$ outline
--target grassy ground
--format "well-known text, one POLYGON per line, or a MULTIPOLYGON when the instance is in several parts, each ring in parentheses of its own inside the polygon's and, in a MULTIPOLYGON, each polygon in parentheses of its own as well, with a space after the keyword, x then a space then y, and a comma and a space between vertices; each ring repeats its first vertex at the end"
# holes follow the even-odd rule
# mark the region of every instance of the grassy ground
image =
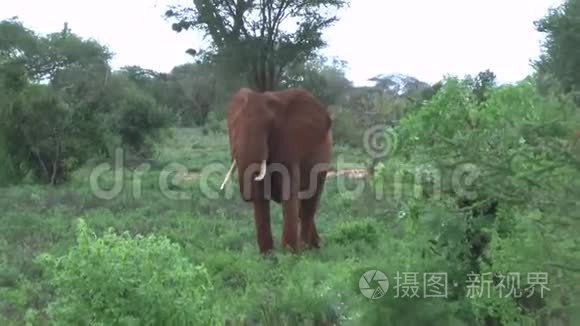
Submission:
MULTIPOLYGON (((338 174, 328 178, 316 220, 323 248, 298 255, 285 254, 280 250, 281 208, 273 204, 273 228, 276 247, 274 256, 266 260, 258 255, 251 206, 240 200, 235 178, 222 193, 219 188, 230 163, 226 134, 205 134, 197 129, 176 129, 156 147, 156 157, 144 163, 125 157, 127 166, 120 175, 94 162, 76 172, 70 182, 57 188, 27 184, 1 189, 0 210, 0 325, 280 325, 489 325, 490 308, 507 325, 531 325, 532 321, 511 298, 466 297, 466 274, 476 268, 464 254, 469 248, 464 241, 465 221, 446 200, 417 199, 412 181, 405 181, 403 189, 386 186, 379 197, 368 179, 352 179, 338 174), (386 295, 372 301, 361 293, 359 281, 365 272, 379 269, 387 275, 389 284, 386 295), (424 278, 433 273, 443 273, 450 283, 442 288, 424 278), (446 298, 424 296, 434 285, 440 293, 450 293, 446 298), (441 236, 446 242, 434 247, 433 240, 441 236), (531 323, 514 322, 526 319, 531 323)), ((523 247, 541 246, 540 240, 531 240, 525 245, 510 246, 510 241, 498 239, 495 245, 495 263, 508 269, 536 268, 530 258, 536 254, 519 257, 523 247), (523 266, 511 260, 524 259, 523 266)), ((368 166, 365 151, 337 144, 334 151, 334 167, 339 170, 368 166)), ((514 236, 513 243, 527 239, 514 236)), ((377 288, 378 282, 372 281, 369 287, 377 288)), ((558 300, 555 293, 550 300, 558 300)))
MULTIPOLYGON (((363 272, 385 262, 393 250, 401 253, 409 249, 397 243, 387 225, 396 218, 396 210, 386 201, 376 201, 370 196, 358 197, 338 192, 338 180, 350 190, 366 184, 361 180, 346 180, 335 177, 329 179, 317 219, 318 226, 322 239, 322 249, 299 256, 286 255, 280 252, 281 215, 279 206, 273 204, 273 228, 277 249, 275 260, 264 260, 257 255, 251 207, 240 201, 235 184, 230 182, 228 192, 233 195, 228 198, 217 190, 230 163, 226 135, 204 135, 196 129, 174 130, 172 136, 159 145, 155 159, 144 163, 147 169, 136 179, 138 166, 124 171, 122 192, 110 199, 100 198, 91 186, 90 177, 95 171, 95 164, 77 172, 71 182, 58 188, 24 185, 2 189, 0 201, 0 321, 4 324, 21 324, 27 320, 36 325, 46 319, 45 310, 55 294, 36 258, 43 252, 58 256, 66 254, 75 243, 77 221, 81 217, 98 236, 109 228, 134 234, 165 236, 182 248, 190 262, 206 265, 215 288, 210 295, 221 308, 222 320, 259 321, 263 324, 273 324, 327 320, 327 324, 341 319, 345 322, 357 316, 356 306, 369 301, 358 291, 358 281, 363 272), (172 182, 165 186, 158 180, 172 166, 188 170, 171 175, 172 182), (220 170, 205 178, 208 166, 217 166, 220 170), (183 197, 179 199, 172 198, 178 191, 183 197), (200 186, 207 179, 207 187, 200 186), (210 190, 215 196, 207 196, 210 190), (137 187, 135 180, 141 180, 137 187)), ((365 166, 363 152, 336 145, 335 157, 343 167, 365 166)), ((112 185, 114 178, 110 170, 101 175, 101 185, 112 185)))

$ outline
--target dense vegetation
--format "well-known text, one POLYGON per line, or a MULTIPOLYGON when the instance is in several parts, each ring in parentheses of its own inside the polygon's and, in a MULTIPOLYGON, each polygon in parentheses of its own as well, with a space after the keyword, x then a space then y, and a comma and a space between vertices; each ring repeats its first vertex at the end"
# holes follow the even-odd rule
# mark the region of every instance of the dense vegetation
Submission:
MULTIPOLYGON (((144 325, 254 325, 577 325, 580 321, 580 261, 578 237, 580 230, 580 69, 580 1, 570 0, 538 21, 537 30, 547 34, 543 54, 535 64, 536 73, 516 83, 499 86, 490 70, 470 76, 448 77, 433 86, 405 75, 376 75, 374 87, 354 87, 344 74, 344 63, 320 56, 317 50, 324 46, 319 32, 339 18, 314 14, 319 5, 342 7, 346 2, 334 0, 301 2, 269 0, 257 3, 242 1, 233 9, 228 1, 194 2, 195 8, 174 7, 166 13, 176 31, 193 27, 208 32, 214 43, 210 49, 189 52, 197 59, 165 74, 135 66, 112 70, 110 50, 92 40, 81 38, 67 27, 49 35, 39 35, 15 19, 0 22, 0 300, 0 325, 144 325), (244 84, 263 90, 297 86, 308 88, 330 107, 336 143, 333 166, 337 170, 361 166, 371 172, 360 180, 337 174, 328 179, 318 218, 323 248, 294 256, 277 250, 272 258, 258 256, 250 207, 241 201, 232 182, 224 192, 217 191, 230 162, 223 107, 232 91, 244 84), (373 301, 361 294, 359 279, 368 270, 378 270, 387 275, 390 287, 373 301), (294 33, 282 33, 275 27, 282 23, 267 17, 290 18, 303 22, 294 33), (257 19, 250 22, 240 18, 246 14, 257 19), (120 162, 120 169, 107 168, 120 162)), ((280 208, 274 204, 274 229, 279 240, 280 208)))

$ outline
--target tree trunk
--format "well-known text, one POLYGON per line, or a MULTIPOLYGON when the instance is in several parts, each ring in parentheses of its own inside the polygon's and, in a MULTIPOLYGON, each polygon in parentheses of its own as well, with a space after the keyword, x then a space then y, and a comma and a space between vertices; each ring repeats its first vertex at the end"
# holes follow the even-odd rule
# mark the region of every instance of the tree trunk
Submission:
POLYGON ((252 73, 251 79, 254 84, 255 89, 260 92, 272 91, 276 90, 279 72, 282 69, 276 69, 276 64, 271 60, 260 55, 260 59, 254 63, 254 67, 252 73))

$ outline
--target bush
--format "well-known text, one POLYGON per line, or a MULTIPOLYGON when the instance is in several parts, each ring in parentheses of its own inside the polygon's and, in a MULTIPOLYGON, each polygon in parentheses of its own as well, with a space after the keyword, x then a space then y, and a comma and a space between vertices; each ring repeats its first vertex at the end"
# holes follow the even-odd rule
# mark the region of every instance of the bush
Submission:
MULTIPOLYGON (((13 95, 10 102, 1 112, 0 133, 3 140, 0 155, 8 156, 5 164, 10 163, 12 179, 22 178, 31 171, 40 182, 54 184, 68 180, 70 173, 90 159, 113 154, 116 147, 121 147, 129 153, 144 157, 150 156, 152 151, 152 142, 169 123, 168 114, 155 101, 152 97, 136 87, 134 83, 127 80, 113 77, 107 87, 92 95, 90 100, 79 100, 50 86, 30 84, 19 93, 13 95)), ((6 166, 2 171, 9 171, 6 166)))
POLYGON ((348 92, 341 100, 338 104, 330 107, 330 111, 333 121, 333 136, 337 142, 342 143, 361 148, 363 145, 363 137, 366 130, 378 125, 396 125, 402 117, 411 113, 420 106, 413 102, 420 102, 405 95, 397 95, 389 94, 378 88, 360 88, 348 92))
POLYGON ((227 133, 226 126, 226 124, 224 120, 219 120, 215 111, 213 111, 208 114, 207 121, 203 127, 202 130, 203 134, 207 135, 210 132, 214 134, 219 133, 227 133))
POLYGON ((380 231, 379 233, 380 226, 377 226, 377 220, 366 219, 364 220, 350 221, 339 225, 337 230, 331 238, 336 243, 347 246, 356 244, 358 242, 374 246, 378 244, 380 237, 380 231))
POLYGON ((119 146, 130 153, 145 157, 151 155, 152 143, 148 140, 153 140, 159 136, 162 129, 169 125, 170 121, 168 111, 161 107, 150 94, 139 88, 137 84, 122 74, 114 74, 109 80, 98 99, 90 104, 95 112, 99 112, 102 121, 104 132, 108 134, 106 144, 109 154, 113 153, 115 147, 119 146))
POLYGON ((478 199, 493 198, 515 204, 527 204, 533 198, 543 205, 550 196, 557 194, 552 190, 565 185, 574 188, 574 178, 566 178, 578 173, 578 162, 573 156, 570 140, 580 125, 580 115, 571 101, 554 97, 546 97, 538 95, 534 82, 526 80, 516 85, 503 86, 489 91, 486 101, 480 103, 467 84, 455 79, 450 79, 433 100, 417 113, 403 120, 399 129, 402 143, 407 143, 401 152, 417 164, 430 163, 442 172, 443 178, 466 164, 471 164, 479 175, 473 189, 478 193, 478 199))
POLYGON ((46 85, 30 85, 14 98, 10 105, 3 110, 0 128, 3 134, 7 156, 12 164, 12 174, 18 178, 32 172, 39 181, 54 184, 67 180, 67 174, 85 160, 91 153, 90 141, 82 136, 88 130, 79 128, 75 122, 75 110, 66 104, 55 90, 46 85))
POLYGON ((346 144, 357 147, 362 147, 364 127, 362 123, 357 118, 355 112, 343 107, 331 107, 332 121, 333 119, 332 126, 333 139, 338 143, 346 144))
POLYGON ((149 137, 155 139, 161 129, 167 126, 168 116, 156 102, 153 97, 141 91, 132 85, 129 85, 123 101, 123 105, 117 108, 119 117, 119 129, 118 131, 121 136, 122 144, 135 152, 146 156, 150 156, 150 145, 147 141, 149 137))
MULTIPOLYGON (((574 313, 569 298, 578 296, 576 267, 577 255, 571 244, 580 228, 578 221, 578 206, 580 167, 571 140, 580 126, 580 115, 572 100, 566 97, 539 95, 535 82, 526 79, 517 84, 486 89, 486 94, 477 93, 468 81, 449 77, 435 96, 418 111, 405 117, 398 128, 400 148, 395 159, 384 163, 385 170, 374 177, 389 178, 403 167, 411 172, 428 166, 436 177, 429 181, 438 183, 431 189, 440 189, 437 201, 424 200, 435 194, 422 192, 423 198, 403 198, 402 207, 421 199, 421 211, 412 215, 414 219, 405 218, 414 231, 421 226, 431 230, 422 242, 418 236, 409 242, 431 243, 432 247, 429 257, 444 257, 454 266, 462 266, 458 274, 465 275, 470 272, 500 275, 510 272, 522 274, 521 284, 516 286, 520 291, 526 288, 526 272, 546 272, 550 277, 551 291, 525 299, 497 297, 465 301, 459 295, 452 299, 460 303, 465 315, 483 322, 505 323, 515 321, 562 320, 574 313), (441 213, 433 219, 433 214, 442 209, 441 213)), ((404 183, 415 186, 419 180, 407 178, 404 183)), ((421 187, 430 186, 426 179, 421 179, 421 187)), ((494 279, 491 287, 498 286, 499 279, 494 279)))
POLYGON ((120 146, 134 154, 145 156, 151 155, 151 145, 148 140, 158 135, 159 131, 168 124, 168 116, 152 95, 121 73, 112 74, 108 62, 111 56, 107 49, 93 40, 84 40, 74 34, 66 27, 61 31, 44 37, 35 34, 17 21, 10 20, 0 23, 0 34, 5 41, 0 52, 0 155, 2 161, 0 182, 17 181, 31 174, 40 182, 54 184, 65 182, 72 171, 90 159, 110 155, 120 146))
POLYGON ((48 309, 48 314, 52 321, 58 324, 87 324, 116 325, 120 324, 141 325, 186 325, 207 324, 211 318, 210 308, 206 294, 213 288, 204 265, 192 265, 183 254, 181 248, 165 238, 153 236, 145 237, 139 236, 131 237, 126 233, 119 235, 109 231, 99 238, 94 235, 82 220, 78 225, 77 242, 65 256, 58 258, 48 255, 43 255, 41 260, 55 289, 55 298, 48 309))

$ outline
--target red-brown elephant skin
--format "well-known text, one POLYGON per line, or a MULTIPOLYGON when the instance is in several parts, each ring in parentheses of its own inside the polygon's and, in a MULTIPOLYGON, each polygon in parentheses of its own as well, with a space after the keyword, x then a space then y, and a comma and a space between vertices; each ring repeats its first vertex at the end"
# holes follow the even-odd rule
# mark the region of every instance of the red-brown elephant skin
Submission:
POLYGON ((260 93, 243 87, 233 95, 227 109, 227 123, 232 164, 230 170, 224 180, 223 187, 236 166, 240 193, 243 200, 253 204, 257 242, 260 253, 266 254, 272 251, 274 244, 271 228, 270 205, 271 199, 281 205, 283 214, 282 247, 295 253, 303 247, 318 248, 320 240, 315 224, 315 216, 324 185, 332 154, 332 144, 331 119, 326 108, 311 94, 304 89, 294 88, 285 90, 260 93))

